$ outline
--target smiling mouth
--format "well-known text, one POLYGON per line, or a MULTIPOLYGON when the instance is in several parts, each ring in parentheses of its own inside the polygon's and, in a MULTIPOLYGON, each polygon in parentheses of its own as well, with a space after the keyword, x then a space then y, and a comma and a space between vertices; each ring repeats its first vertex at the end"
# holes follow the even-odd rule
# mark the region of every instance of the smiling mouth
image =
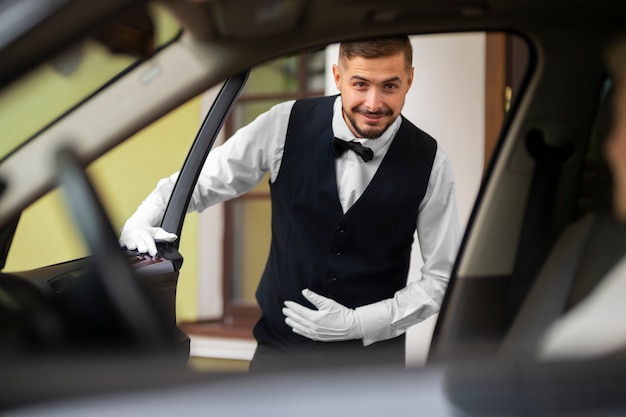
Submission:
POLYGON ((385 108, 374 112, 363 110, 358 107, 354 107, 350 113, 342 108, 342 111, 344 118, 349 125, 351 130, 357 137, 371 139, 379 137, 389 124, 386 119, 388 119, 394 113, 385 108))
POLYGON ((391 116, 391 112, 389 111, 380 111, 374 112, 362 111, 357 109, 357 111, 366 121, 370 121, 374 123, 378 122, 381 119, 385 117, 391 116))
POLYGON ((360 113, 364 119, 364 121, 368 124, 377 124, 382 119, 387 116, 389 116, 387 114, 379 113, 360 113))

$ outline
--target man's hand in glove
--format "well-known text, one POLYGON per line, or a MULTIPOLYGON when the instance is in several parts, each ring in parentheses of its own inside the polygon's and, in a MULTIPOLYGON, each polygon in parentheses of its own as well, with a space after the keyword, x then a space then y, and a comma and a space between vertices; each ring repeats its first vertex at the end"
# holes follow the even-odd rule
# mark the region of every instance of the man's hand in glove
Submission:
POLYGON ((355 311, 342 305, 331 299, 322 296, 308 289, 302 291, 303 296, 315 306, 319 310, 313 310, 292 301, 286 301, 285 306, 282 311, 286 317, 285 321, 292 329, 296 333, 313 340, 329 342, 334 341, 343 341, 363 338, 363 333, 358 315, 355 311))
POLYGON ((124 226, 121 232, 119 239, 120 244, 130 250, 136 250, 140 253, 147 253, 152 256, 155 256, 157 252, 156 243, 154 242, 161 241, 172 242, 178 238, 176 234, 170 233, 159 227, 154 227, 145 221, 129 219, 124 226))

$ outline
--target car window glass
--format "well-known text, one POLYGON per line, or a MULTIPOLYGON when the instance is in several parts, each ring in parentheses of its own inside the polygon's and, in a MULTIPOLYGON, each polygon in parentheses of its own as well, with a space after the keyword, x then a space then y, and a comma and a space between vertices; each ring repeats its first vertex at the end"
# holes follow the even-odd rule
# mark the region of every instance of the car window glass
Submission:
MULTIPOLYGON (((497 54, 505 63, 511 52, 506 33, 468 33, 413 36, 416 77, 403 112, 408 119, 436 138, 449 155, 456 175, 462 223, 466 221, 489 157, 489 146, 495 146, 504 119, 521 87, 503 75, 502 82, 495 87, 485 81, 509 71, 508 63, 491 68, 486 64, 489 54, 497 54), (491 130, 486 129, 486 121, 493 121, 496 127, 491 130), (490 47, 492 37, 496 37, 496 48, 490 47)), ((199 309, 206 310, 222 302, 200 307, 205 294, 221 296, 224 291, 223 307, 202 316, 220 320, 229 326, 251 326, 255 319, 256 305, 254 295, 267 256, 271 234, 270 229, 269 177, 266 176, 255 189, 246 195, 198 215, 194 213, 186 215, 180 251, 185 259, 178 287, 178 314, 182 321, 196 321, 199 309), (223 232, 215 224, 223 225, 223 232)), ((159 180, 179 169, 201 122, 203 110, 211 107, 206 94, 190 101, 97 160, 89 170, 117 231, 159 180), (153 161, 149 165, 139 161, 153 161)), ((236 129, 249 123, 259 114, 281 101, 311 96, 337 93, 327 71, 336 59, 337 45, 278 58, 253 69, 248 83, 223 129, 222 137, 229 137, 236 129)), ((68 219, 58 192, 53 191, 24 211, 9 255, 6 270, 21 270, 69 260, 87 254, 68 219)), ((411 270, 420 271, 417 261, 411 270)))

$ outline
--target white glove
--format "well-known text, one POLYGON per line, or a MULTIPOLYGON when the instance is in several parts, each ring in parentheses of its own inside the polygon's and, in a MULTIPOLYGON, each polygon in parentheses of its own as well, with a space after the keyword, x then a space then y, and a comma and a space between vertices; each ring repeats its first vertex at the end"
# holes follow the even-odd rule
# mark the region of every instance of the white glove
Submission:
POLYGON ((308 289, 302 291, 303 296, 315 306, 319 310, 313 310, 292 301, 286 301, 285 306, 282 311, 286 317, 285 321, 292 329, 296 333, 313 340, 326 342, 350 340, 363 338, 363 333, 359 318, 355 311, 342 305, 331 299, 322 296, 308 289))
POLYGON ((156 242, 170 242, 175 241, 178 237, 176 234, 170 233, 159 227, 152 226, 158 224, 161 220, 163 216, 163 210, 158 207, 143 202, 137 210, 126 222, 120 233, 119 241, 120 245, 125 247, 130 250, 136 250, 140 253, 147 253, 152 256, 157 254, 156 242))
POLYGON ((133 222, 131 223, 127 222, 122 229, 119 240, 120 244, 130 250, 136 249, 139 253, 147 253, 152 256, 155 256, 157 252, 156 242, 174 242, 178 237, 176 234, 170 233, 159 227, 154 227, 147 223, 133 222))

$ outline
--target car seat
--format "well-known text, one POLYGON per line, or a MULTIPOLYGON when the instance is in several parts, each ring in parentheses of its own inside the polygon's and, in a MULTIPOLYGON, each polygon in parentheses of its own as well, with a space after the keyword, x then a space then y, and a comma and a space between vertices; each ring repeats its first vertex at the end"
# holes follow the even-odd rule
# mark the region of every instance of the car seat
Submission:
POLYGON ((588 159, 583 177, 590 180, 582 182, 579 200, 579 212, 583 212, 579 219, 565 229, 550 252, 510 326, 498 352, 498 357, 534 356, 543 334, 554 321, 587 296, 616 263, 626 254, 626 226, 616 220, 611 212, 612 206, 611 191, 612 187, 610 175, 601 151, 602 141, 606 138, 611 121, 608 105, 610 93, 610 81, 609 81, 599 108, 589 154, 594 157, 588 159))

